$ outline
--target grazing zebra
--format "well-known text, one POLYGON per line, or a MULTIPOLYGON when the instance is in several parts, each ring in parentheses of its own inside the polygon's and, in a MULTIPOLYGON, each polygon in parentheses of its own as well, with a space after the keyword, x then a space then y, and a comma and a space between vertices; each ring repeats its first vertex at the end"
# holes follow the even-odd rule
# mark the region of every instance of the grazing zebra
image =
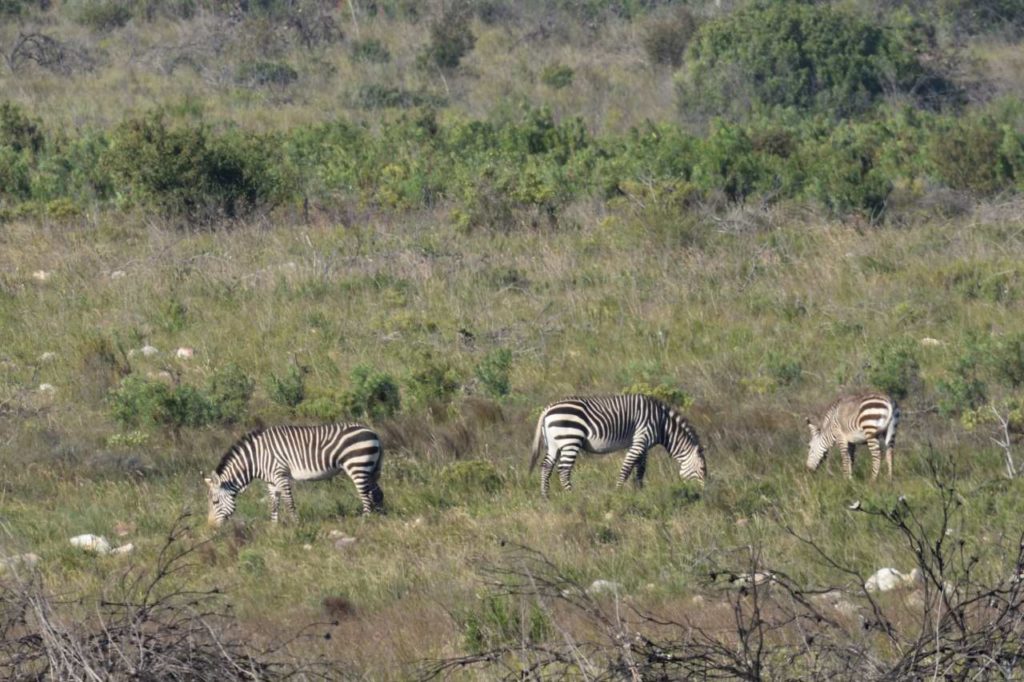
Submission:
POLYGON ((550 404, 541 413, 536 427, 530 470, 534 468, 544 443, 547 451, 541 467, 541 494, 547 498, 550 474, 557 463, 560 481, 564 489, 571 490, 571 470, 580 451, 602 454, 628 448, 628 452, 621 467, 617 485, 622 486, 635 469, 635 484, 641 488, 646 470, 648 450, 655 445, 661 444, 679 464, 679 474, 684 478, 696 478, 703 484, 706 477, 706 466, 703 448, 693 427, 674 409, 656 399, 640 394, 572 397, 550 404))
POLYGON ((252 431, 241 438, 225 453, 211 477, 205 479, 209 492, 208 522, 218 526, 235 511, 237 495, 255 479, 266 481, 270 495, 271 521, 278 521, 279 500, 283 497, 291 514, 296 514, 291 481, 321 480, 331 478, 343 470, 352 479, 361 498, 364 513, 382 508, 384 495, 378 483, 382 458, 382 449, 378 435, 367 427, 357 424, 330 424, 318 426, 278 426, 252 431))
POLYGON ((855 445, 866 442, 872 454, 872 480, 877 479, 881 465, 881 445, 884 441, 888 476, 892 477, 892 457, 900 411, 895 401, 886 394, 867 392, 840 397, 828 407, 818 426, 809 417, 807 421, 811 434, 806 465, 812 471, 816 470, 832 445, 837 443, 841 454, 843 471, 846 478, 852 478, 852 468, 855 445))

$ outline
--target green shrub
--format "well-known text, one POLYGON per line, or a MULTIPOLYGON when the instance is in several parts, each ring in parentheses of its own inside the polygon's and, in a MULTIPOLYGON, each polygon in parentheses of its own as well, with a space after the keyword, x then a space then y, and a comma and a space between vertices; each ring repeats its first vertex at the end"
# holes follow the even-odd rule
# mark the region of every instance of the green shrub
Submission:
POLYGON ((884 213, 888 198, 893 188, 892 178, 880 166, 879 156, 886 142, 883 128, 872 124, 840 124, 829 137, 816 145, 809 145, 805 155, 809 157, 806 162, 809 184, 806 191, 808 196, 819 201, 833 213, 841 215, 851 212, 861 213, 872 221, 878 220, 884 213))
POLYGON ((624 390, 625 393, 638 394, 646 395, 657 399, 665 403, 670 406, 685 409, 693 405, 693 398, 687 395, 683 390, 676 386, 662 383, 654 386, 647 383, 635 383, 624 390))
POLYGON ((29 118, 17 104, 5 101, 0 104, 0 147, 6 146, 17 152, 27 151, 36 154, 42 150, 45 140, 40 123, 29 118))
POLYGON ((305 378, 306 370, 293 364, 289 368, 288 373, 282 377, 270 373, 267 384, 267 395, 276 404, 293 409, 303 402, 306 394, 305 389, 305 378))
POLYGON ((428 64, 444 69, 453 69, 457 67, 465 55, 474 47, 476 39, 470 28, 470 21, 472 17, 471 6, 468 2, 455 2, 446 9, 443 15, 433 22, 430 27, 430 40, 422 56, 428 64))
POLYGON ((401 407, 400 393, 398 384, 389 374, 377 371, 365 364, 353 369, 350 378, 351 386, 345 397, 346 412, 355 418, 367 417, 374 419, 391 417, 398 413, 401 407))
POLYGON ((470 654, 477 654, 511 646, 520 646, 524 641, 539 643, 547 641, 553 633, 553 626, 545 610, 532 599, 523 602, 512 596, 491 593, 486 595, 479 601, 476 610, 461 615, 463 634, 463 645, 470 654))
POLYGON ((572 85, 574 77, 574 72, 572 68, 564 64, 558 63, 554 64, 550 64, 542 69, 540 79, 543 84, 555 90, 563 89, 572 85))
POLYGON ((698 27, 697 20, 687 7, 678 6, 671 12, 652 19, 645 26, 642 41, 643 47, 651 64, 679 67, 682 63, 685 51, 698 27))
POLYGON ((680 106, 686 111, 739 116, 760 108, 791 107, 806 111, 816 110, 844 116, 866 110, 891 87, 902 93, 917 93, 925 82, 931 84, 930 91, 951 85, 925 68, 892 31, 826 4, 772 2, 754 4, 703 25, 691 46, 688 72, 679 82, 680 106))
POLYGON ((442 96, 424 92, 411 91, 400 87, 370 83, 360 86, 355 95, 353 104, 364 109, 371 109, 398 108, 405 109, 417 107, 443 107, 447 105, 447 100, 442 96))
POLYGON ((931 135, 925 152, 937 179, 951 188, 972 191, 982 195, 990 195, 1013 187, 1016 182, 1024 178, 1024 135, 991 116, 985 115, 961 119, 943 119, 931 135))
POLYGON ((991 367, 997 381, 1012 387, 1017 388, 1024 385, 1024 333, 1016 333, 1000 340, 995 344, 990 356, 991 367))
POLYGON ((406 383, 411 396, 416 403, 424 406, 433 404, 446 405, 450 402, 459 389, 461 384, 455 371, 447 360, 439 360, 429 353, 421 353, 418 362, 418 366, 409 376, 406 383))
POLYGON ((910 339, 898 339, 883 344, 878 347, 868 369, 868 380, 872 386, 898 400, 904 399, 912 392, 920 390, 922 383, 919 373, 916 344, 910 339))
POLYGON ((391 53, 383 43, 377 39, 353 40, 350 53, 352 57, 353 61, 359 62, 380 63, 378 64, 388 63, 391 59, 391 53))
POLYGON ((795 359, 783 352, 769 351, 766 363, 766 368, 769 374, 779 385, 788 386, 798 383, 802 376, 802 366, 799 360, 795 359))
POLYGON ((252 86, 286 86, 298 80, 298 72, 289 65, 281 62, 265 61, 257 61, 243 63, 236 72, 236 83, 252 86))
POLYGON ((504 480, 495 468, 490 462, 479 460, 471 460, 452 463, 445 467, 440 476, 440 483, 453 498, 457 499, 480 492, 491 494, 498 492, 504 487, 504 480))
POLYGON ((77 22, 92 29, 100 31, 123 27, 132 19, 133 15, 130 5, 124 0, 87 0, 81 4, 74 15, 77 22))
POLYGON ((246 375, 237 364, 229 363, 215 372, 207 382, 207 395, 215 408, 220 422, 229 424, 240 421, 248 411, 248 405, 255 387, 255 381, 246 375))
POLYGON ((507 349, 495 349, 486 355, 476 367, 475 373, 487 393, 496 398, 508 395, 511 389, 510 374, 512 363, 512 352, 507 349))

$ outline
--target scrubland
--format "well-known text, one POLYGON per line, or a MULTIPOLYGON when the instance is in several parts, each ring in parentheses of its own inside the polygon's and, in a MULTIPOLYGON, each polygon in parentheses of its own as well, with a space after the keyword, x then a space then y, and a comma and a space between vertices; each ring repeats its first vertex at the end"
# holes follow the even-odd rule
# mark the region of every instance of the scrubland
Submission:
POLYGON ((59 675, 54 660, 29 656, 45 640, 51 656, 75 637, 29 638, 39 631, 100 632, 108 603, 167 594, 172 615, 230 606, 210 623, 251 659, 231 658, 237 677, 486 678, 868 677, 1020 673, 1022 483, 1006 465, 1021 466, 1024 276, 1024 133, 1014 67, 1019 25, 950 3, 901 15, 858 2, 806 12, 807 26, 883 32, 909 63, 885 53, 917 86, 869 73, 810 90, 733 82, 736 65, 788 74, 784 62, 751 66, 722 46, 724 37, 776 21, 747 6, 608 3, 430 5, 293 3, 97 3, 46 8, 14 1, 3 8, 0 131, 0 547, 4 556, 37 554, 35 567, 10 566, 0 577, 4 602, 0 669, 12 676, 59 675), (581 458, 571 491, 540 500, 537 472, 527 471, 535 422, 543 405, 568 394, 647 391, 679 406, 705 442, 710 479, 703 490, 678 480, 665 452, 653 451, 645 490, 613 488, 620 456, 581 458), (237 437, 260 425, 363 419, 383 436, 386 514, 363 517, 349 480, 296 484, 297 519, 271 525, 262 485, 243 492, 235 517, 219 532, 206 527, 203 477, 237 437), (896 395, 902 408, 893 479, 870 482, 864 446, 847 482, 832 452, 820 472, 805 471, 806 418, 844 391, 870 385, 896 395), (885 595, 864 593, 862 582, 880 567, 924 571, 925 581, 885 595), (125 555, 92 556, 67 542, 83 532, 134 545, 125 555), (18 39, 39 33, 62 45, 62 59, 16 57, 18 39), (716 110, 688 99, 728 80, 716 110), (189 550, 164 577, 168 547, 189 550), (50 606, 22 611, 26 593, 50 606), (774 575, 756 586, 742 574, 774 575))

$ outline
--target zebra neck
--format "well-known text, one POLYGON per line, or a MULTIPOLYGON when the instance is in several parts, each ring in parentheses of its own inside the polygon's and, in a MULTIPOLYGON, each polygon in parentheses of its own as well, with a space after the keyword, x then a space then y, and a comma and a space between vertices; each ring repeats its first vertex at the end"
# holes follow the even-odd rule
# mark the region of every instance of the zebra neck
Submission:
POLYGON ((255 478, 259 477, 251 457, 245 457, 236 451, 224 464, 222 470, 219 474, 221 486, 232 490, 237 494, 246 488, 255 478))

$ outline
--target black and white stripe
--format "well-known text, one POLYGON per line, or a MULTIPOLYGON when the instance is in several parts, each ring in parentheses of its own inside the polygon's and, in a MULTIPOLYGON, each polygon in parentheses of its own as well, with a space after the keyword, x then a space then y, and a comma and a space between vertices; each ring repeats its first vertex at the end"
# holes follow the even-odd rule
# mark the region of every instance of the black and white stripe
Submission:
POLYGON ((881 444, 885 445, 885 455, 889 479, 892 475, 892 457, 900 411, 895 401, 885 394, 870 392, 840 397, 828 407, 818 426, 808 417, 807 421, 811 434, 806 465, 812 471, 817 469, 830 447, 837 443, 841 454, 844 475, 851 479, 855 445, 866 442, 872 454, 872 480, 877 479, 881 466, 881 444))
POLYGON ((656 399, 641 394, 625 394, 608 396, 570 397, 551 404, 542 411, 537 424, 530 467, 531 472, 546 443, 546 454, 541 465, 541 494, 547 498, 551 471, 557 465, 562 487, 571 491, 571 471, 577 457, 582 451, 601 454, 628 448, 618 479, 618 485, 622 486, 634 470, 637 487, 642 487, 646 469, 648 449, 661 444, 678 463, 681 478, 696 478, 703 484, 706 477, 706 465, 703 448, 696 433, 688 421, 672 408, 656 399))
POLYGON ((295 513, 291 482, 328 479, 343 471, 351 478, 358 492, 365 513, 383 507, 383 493, 378 484, 382 459, 382 450, 379 436, 367 427, 357 424, 330 424, 317 426, 278 426, 252 431, 235 443, 222 458, 211 477, 206 479, 209 490, 209 522, 218 526, 235 511, 237 495, 255 479, 266 481, 270 495, 272 521, 278 521, 279 500, 283 496, 291 514, 295 513))

